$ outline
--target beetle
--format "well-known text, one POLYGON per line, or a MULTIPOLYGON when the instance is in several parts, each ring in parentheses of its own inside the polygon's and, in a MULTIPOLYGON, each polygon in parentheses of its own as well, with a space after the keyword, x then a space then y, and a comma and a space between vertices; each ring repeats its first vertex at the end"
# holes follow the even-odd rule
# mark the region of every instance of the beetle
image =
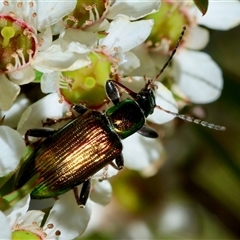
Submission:
POLYGON ((137 132, 146 137, 157 138, 158 134, 152 129, 145 124, 146 118, 153 112, 156 107, 174 116, 212 128, 223 131, 223 127, 210 124, 200 120, 187 117, 183 115, 171 112, 156 105, 154 91, 154 83, 164 70, 168 66, 180 43, 184 34, 185 28, 184 28, 174 49, 168 60, 155 78, 148 80, 143 88, 137 93, 132 91, 122 84, 112 80, 108 80, 105 87, 107 96, 113 104, 105 113, 89 109, 82 105, 74 105, 73 108, 79 115, 68 123, 58 130, 42 129, 31 129, 27 131, 26 136, 45 137, 46 139, 41 142, 23 164, 18 172, 15 185, 15 189, 19 189, 36 174, 40 175, 39 180, 37 185, 31 194, 32 198, 45 198, 56 197, 72 189, 81 184, 83 184, 80 195, 77 200, 80 206, 85 206, 90 190, 90 177, 107 165, 110 164, 119 170, 123 168, 124 164, 122 153, 122 140, 137 132), (124 100, 120 100, 120 90, 125 91, 130 97, 124 100))

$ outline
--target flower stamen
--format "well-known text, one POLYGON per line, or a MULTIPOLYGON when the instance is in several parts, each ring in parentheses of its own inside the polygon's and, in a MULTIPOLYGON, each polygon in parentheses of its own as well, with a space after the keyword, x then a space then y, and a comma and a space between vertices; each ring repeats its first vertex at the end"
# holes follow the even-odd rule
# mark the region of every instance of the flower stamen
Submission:
POLYGON ((2 43, 3 47, 5 47, 9 45, 9 42, 12 37, 14 37, 15 33, 15 31, 13 27, 9 26, 10 27, 5 27, 1 30, 1 34, 3 38, 3 42, 2 43))
POLYGON ((59 230, 58 229, 55 233, 56 236, 60 236, 61 235, 61 231, 59 230))
POLYGON ((4 2, 3 0, 3 5, 5 6, 9 6, 9 2, 5 0, 4 2))
POLYGON ((18 55, 21 59, 22 63, 22 65, 25 65, 26 63, 23 53, 23 49, 17 49, 16 51, 18 55))

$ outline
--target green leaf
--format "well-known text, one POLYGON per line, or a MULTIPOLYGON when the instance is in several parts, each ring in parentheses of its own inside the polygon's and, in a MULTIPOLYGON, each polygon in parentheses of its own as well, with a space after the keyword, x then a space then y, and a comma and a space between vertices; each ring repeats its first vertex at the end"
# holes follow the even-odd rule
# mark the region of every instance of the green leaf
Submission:
POLYGON ((41 81, 41 78, 43 74, 42 72, 35 70, 35 78, 33 82, 38 83, 42 82, 41 81))
POLYGON ((207 11, 208 7, 208 0, 193 0, 198 9, 200 10, 203 15, 205 15, 207 11))

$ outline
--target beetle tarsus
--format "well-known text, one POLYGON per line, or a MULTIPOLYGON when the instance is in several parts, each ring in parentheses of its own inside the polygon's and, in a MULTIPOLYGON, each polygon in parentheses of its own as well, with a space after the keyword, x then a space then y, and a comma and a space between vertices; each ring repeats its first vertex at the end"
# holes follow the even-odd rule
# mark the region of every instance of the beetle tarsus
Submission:
POLYGON ((66 116, 68 117, 56 118, 47 118, 46 121, 42 121, 42 123, 43 127, 47 126, 51 126, 55 124, 60 122, 74 119, 74 117, 72 116, 66 116))
POLYGON ((87 110, 87 109, 84 105, 80 104, 75 104, 70 108, 79 115, 83 115, 87 110))
POLYGON ((122 153, 115 159, 115 162, 117 166, 117 170, 119 170, 123 169, 124 165, 124 159, 122 153))
POLYGON ((26 132, 24 138, 27 146, 28 145, 30 144, 29 136, 34 137, 45 138, 49 137, 55 133, 56 131, 56 130, 49 128, 38 128, 34 129, 31 129, 26 132))
POLYGON ((118 104, 120 100, 120 95, 118 90, 116 86, 113 82, 114 81, 108 80, 106 83, 106 91, 107 95, 111 101, 112 101, 114 105, 118 104))
POLYGON ((158 133, 154 130, 148 126, 147 125, 143 125, 143 126, 139 131, 138 129, 138 133, 145 137, 152 138, 158 138, 158 133))
POLYGON ((85 181, 84 181, 82 185, 82 187, 79 198, 77 202, 78 202, 79 207, 84 208, 85 206, 90 193, 91 187, 91 180, 89 179, 85 181))

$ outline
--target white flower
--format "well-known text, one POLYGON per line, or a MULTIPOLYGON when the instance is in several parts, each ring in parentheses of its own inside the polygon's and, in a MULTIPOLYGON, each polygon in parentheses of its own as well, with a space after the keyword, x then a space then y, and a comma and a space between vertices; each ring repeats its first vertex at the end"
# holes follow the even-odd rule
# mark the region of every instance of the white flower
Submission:
POLYGON ((108 13, 106 14, 106 18, 113 19, 119 14, 128 16, 131 20, 135 20, 143 17, 147 15, 155 12, 159 9, 161 2, 162 1, 135 1, 121 0, 117 0, 113 2, 113 3, 110 7, 108 13))
POLYGON ((7 22, 7 26, 3 25, 1 28, 1 37, 3 40, 1 44, 1 49, 3 49, 1 62, 0 77, 0 108, 4 110, 8 110, 19 93, 20 89, 18 85, 29 83, 35 79, 35 72, 32 66, 34 61, 37 57, 39 51, 42 51, 47 48, 51 42, 51 32, 49 27, 55 23, 74 8, 76 1, 60 2, 56 5, 54 2, 44 1, 2 1, 0 3, 0 7, 1 17, 0 22, 7 22))
MULTIPOLYGON (((181 49, 174 59, 173 64, 174 76, 175 74, 178 87, 188 98, 192 102, 200 104, 208 103, 216 100, 220 96, 223 86, 223 78, 221 69, 212 59, 208 54, 196 51, 205 47, 209 40, 209 34, 207 30, 199 26, 194 26, 189 29, 189 36, 186 37, 186 42, 184 43, 185 49, 181 49)), ((193 16, 197 18, 197 22, 199 25, 203 25, 209 28, 220 30, 227 30, 238 25, 240 22, 240 1, 209 1, 209 6, 206 15, 202 16, 201 17, 198 10, 193 16)))
POLYGON ((131 20, 136 20, 141 18, 149 14, 156 12, 160 8, 161 1, 144 1, 146 2, 119 0, 114 1, 110 0, 105 0, 103 1, 99 1, 96 3, 92 3, 88 1, 78 1, 78 2, 74 10, 65 17, 63 22, 60 22, 54 26, 53 30, 55 34, 59 34, 64 28, 81 29, 87 32, 97 32, 104 31, 108 28, 109 24, 109 20, 114 20, 117 16, 122 15, 127 17, 131 20))
POLYGON ((226 2, 216 1, 209 1, 209 10, 204 16, 200 16, 199 10, 195 6, 185 2, 179 2, 165 1, 162 5, 158 13, 145 17, 148 19, 155 18, 155 24, 146 45, 149 46, 150 53, 146 52, 145 46, 135 49, 134 53, 141 59, 141 68, 136 70, 131 74, 146 74, 152 77, 156 74, 156 68, 160 69, 163 64, 166 60, 166 55, 170 53, 174 47, 181 32, 181 29, 185 24, 187 28, 182 43, 178 49, 173 59, 172 72, 166 69, 160 80, 164 79, 169 79, 168 86, 172 86, 172 91, 184 100, 185 104, 191 102, 201 104, 208 103, 214 101, 220 96, 223 86, 223 79, 221 70, 208 54, 198 51, 206 46, 209 40, 209 32, 196 24, 203 24, 208 27, 216 29, 225 29, 236 26, 239 22, 239 14, 240 3, 237 1, 226 2), (175 84, 171 83, 174 79, 175 84))
POLYGON ((2 230, 0 235, 1 239, 4 235, 6 237, 3 239, 12 239, 11 236, 18 239, 21 238, 25 238, 27 235, 33 238, 50 239, 72 239, 77 237, 81 235, 85 230, 88 224, 90 218, 91 212, 91 203, 90 201, 87 203, 85 208, 79 208, 71 191, 66 194, 59 196, 46 219, 43 226, 42 225, 43 218, 46 217, 44 212, 39 210, 33 210, 27 211, 29 203, 29 197, 24 199, 20 201, 15 205, 15 209, 10 212, 5 212, 4 215, 0 212, 0 217, 1 225, 6 227, 2 230))
POLYGON ((22 94, 18 95, 14 103, 11 108, 7 111, 0 111, 0 120, 3 116, 4 118, 4 125, 8 126, 12 128, 16 129, 18 123, 23 111, 24 110, 30 105, 30 101, 26 96, 25 94, 22 94))
POLYGON ((7 126, 0 126, 0 177, 2 177, 8 174, 16 169, 23 154, 25 150, 25 145, 24 140, 23 140, 21 135, 15 130, 14 130, 7 126))
POLYGON ((209 4, 207 12, 207 13, 203 18, 199 13, 198 11, 197 16, 197 20, 198 24, 203 25, 209 28, 219 30, 227 30, 237 26, 240 24, 240 14, 239 16, 240 8, 240 3, 238 0, 224 1, 219 1, 209 0, 209 4))
MULTIPOLYGON (((139 62, 136 56, 130 50, 140 44, 146 39, 150 32, 153 24, 153 20, 146 20, 131 22, 127 16, 119 16, 111 22, 104 38, 97 39, 97 33, 87 32, 76 29, 67 29, 60 34, 59 42, 61 48, 64 53, 71 52, 79 56, 80 59, 87 54, 91 60, 91 64, 84 68, 80 68, 76 65, 67 68, 58 69, 59 72, 53 71, 48 73, 44 73, 41 80, 41 88, 44 93, 60 91, 60 95, 69 103, 84 102, 90 107, 99 109, 105 104, 104 101, 106 97, 104 88, 105 86, 105 82, 112 76, 121 82, 119 75, 126 75, 135 68, 139 66, 139 62), (100 96, 99 101, 95 96, 100 96)), ((52 54, 45 52, 40 54, 42 55, 37 64, 40 71, 45 67, 53 68, 51 70, 57 70, 56 68, 52 67, 52 54)), ((55 49, 60 46, 54 45, 55 49)), ((59 61, 63 61, 60 57, 59 61)), ((62 66, 60 63, 59 68, 62 66)), ((66 63, 68 61, 64 59, 66 63)))

